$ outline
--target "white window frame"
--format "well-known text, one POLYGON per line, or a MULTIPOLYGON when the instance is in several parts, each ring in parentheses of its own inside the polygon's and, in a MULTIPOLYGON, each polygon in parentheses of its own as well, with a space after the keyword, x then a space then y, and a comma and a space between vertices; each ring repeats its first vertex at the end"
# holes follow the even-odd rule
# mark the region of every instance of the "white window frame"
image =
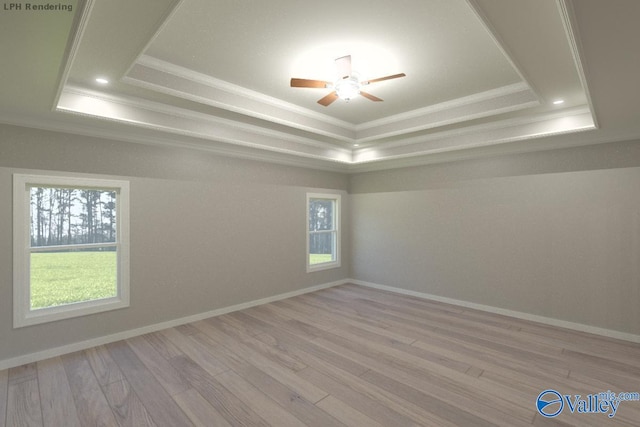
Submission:
MULTIPOLYGON (((52 176, 32 174, 13 174, 13 220, 14 232, 13 244, 14 248, 13 275, 14 328, 22 327, 128 307, 130 298, 129 285, 129 181, 83 177, 52 176), (112 297, 31 310, 30 293, 30 263, 31 253, 30 228, 30 188, 38 186, 64 188, 107 190, 116 192, 116 237, 117 289, 116 296, 112 297)), ((88 247, 93 245, 68 245, 88 247)))
POLYGON ((306 269, 307 273, 329 269, 337 268, 341 266, 341 235, 340 223, 341 207, 341 195, 332 193, 307 193, 306 204, 306 220, 305 224, 306 234, 306 269), (310 237, 313 232, 309 230, 309 213, 310 201, 313 199, 325 199, 334 201, 335 212, 333 214, 334 222, 333 229, 325 232, 331 232, 335 234, 335 249, 335 260, 327 262, 310 265, 310 237))

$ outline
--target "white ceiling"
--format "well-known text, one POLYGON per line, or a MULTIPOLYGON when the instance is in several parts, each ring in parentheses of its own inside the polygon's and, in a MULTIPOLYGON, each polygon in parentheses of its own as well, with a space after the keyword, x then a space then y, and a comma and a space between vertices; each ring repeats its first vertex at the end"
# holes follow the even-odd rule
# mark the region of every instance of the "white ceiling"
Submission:
POLYGON ((263 1, 229 0, 62 0, 72 11, 0 10, 0 78, 0 122, 118 139, 140 143, 184 146, 229 155, 342 171, 359 171, 435 162, 495 153, 527 151, 640 138, 637 76, 639 71, 640 3, 636 0, 403 0, 394 2, 365 0, 312 2, 296 0, 263 1), (365 89, 385 102, 373 102, 361 97, 324 107, 315 102, 332 90, 289 87, 290 77, 334 81, 334 58, 351 54, 354 68, 364 80, 404 72, 406 77, 372 84, 365 89), (95 83, 98 75, 110 79, 108 86, 95 83), (563 105, 553 105, 555 99, 564 99, 563 105))

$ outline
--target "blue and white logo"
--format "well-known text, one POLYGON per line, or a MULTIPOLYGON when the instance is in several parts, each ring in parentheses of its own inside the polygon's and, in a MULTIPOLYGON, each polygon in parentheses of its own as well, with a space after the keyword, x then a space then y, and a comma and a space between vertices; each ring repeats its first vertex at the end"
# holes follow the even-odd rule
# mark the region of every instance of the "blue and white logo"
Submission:
POLYGON ((547 389, 538 395, 536 402, 537 411, 544 417, 551 418, 558 416, 565 408, 572 414, 606 414, 609 418, 613 418, 616 414, 622 401, 640 401, 640 393, 636 392, 628 392, 614 393, 609 390, 604 392, 589 394, 585 396, 579 395, 562 394, 554 389, 547 389))
POLYGON ((561 413, 564 408, 564 403, 563 396, 558 392, 556 390, 548 389, 539 394, 537 400, 537 409, 540 414, 545 417, 550 418, 555 417, 561 413))

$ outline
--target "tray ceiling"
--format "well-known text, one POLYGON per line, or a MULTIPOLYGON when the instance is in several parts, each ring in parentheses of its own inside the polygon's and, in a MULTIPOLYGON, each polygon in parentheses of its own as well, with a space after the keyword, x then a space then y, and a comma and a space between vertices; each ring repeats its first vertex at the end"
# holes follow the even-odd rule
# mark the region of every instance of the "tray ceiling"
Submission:
POLYGON ((301 1, 251 2, 232 0, 116 0, 104 1, 67 1, 74 13, 20 14, 5 12, 0 18, 18 34, 45 24, 49 31, 26 36, 10 49, 4 44, 3 57, 13 57, 11 73, 24 87, 30 76, 39 90, 20 91, 20 86, 1 85, 2 95, 18 97, 14 103, 0 103, 0 121, 154 144, 178 145, 244 157, 346 171, 366 170, 466 157, 493 150, 519 151, 554 147, 553 136, 590 131, 598 127, 590 95, 574 3, 567 0, 408 0, 401 2, 325 1, 320 8, 301 1), (385 102, 373 102, 361 97, 324 107, 315 102, 332 90, 289 87, 290 77, 334 81, 334 58, 351 54, 354 70, 364 79, 405 72, 404 78, 375 83, 366 90, 385 102), (32 71, 37 56, 49 68, 32 71), (97 84, 96 77, 108 78, 109 84, 97 84))

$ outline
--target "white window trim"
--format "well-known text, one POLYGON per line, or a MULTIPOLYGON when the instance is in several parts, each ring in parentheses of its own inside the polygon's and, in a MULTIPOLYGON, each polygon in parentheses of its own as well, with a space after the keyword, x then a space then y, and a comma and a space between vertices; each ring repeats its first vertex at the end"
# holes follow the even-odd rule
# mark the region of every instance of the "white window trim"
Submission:
POLYGON ((128 307, 130 299, 129 282, 129 181, 80 177, 68 177, 31 174, 13 174, 13 278, 14 328, 22 327, 128 307), (117 295, 114 297, 31 310, 30 295, 30 199, 27 188, 37 185, 82 188, 108 189, 117 192, 116 206, 118 222, 117 232, 117 295))
POLYGON ((339 268, 341 265, 341 230, 340 226, 341 206, 341 195, 332 193, 307 193, 306 204, 306 220, 305 224, 306 240, 306 269, 307 273, 330 269, 339 268), (335 247, 336 257, 335 261, 333 261, 311 265, 309 249, 310 242, 309 219, 309 204, 311 199, 328 199, 335 200, 334 225, 336 236, 335 247))

